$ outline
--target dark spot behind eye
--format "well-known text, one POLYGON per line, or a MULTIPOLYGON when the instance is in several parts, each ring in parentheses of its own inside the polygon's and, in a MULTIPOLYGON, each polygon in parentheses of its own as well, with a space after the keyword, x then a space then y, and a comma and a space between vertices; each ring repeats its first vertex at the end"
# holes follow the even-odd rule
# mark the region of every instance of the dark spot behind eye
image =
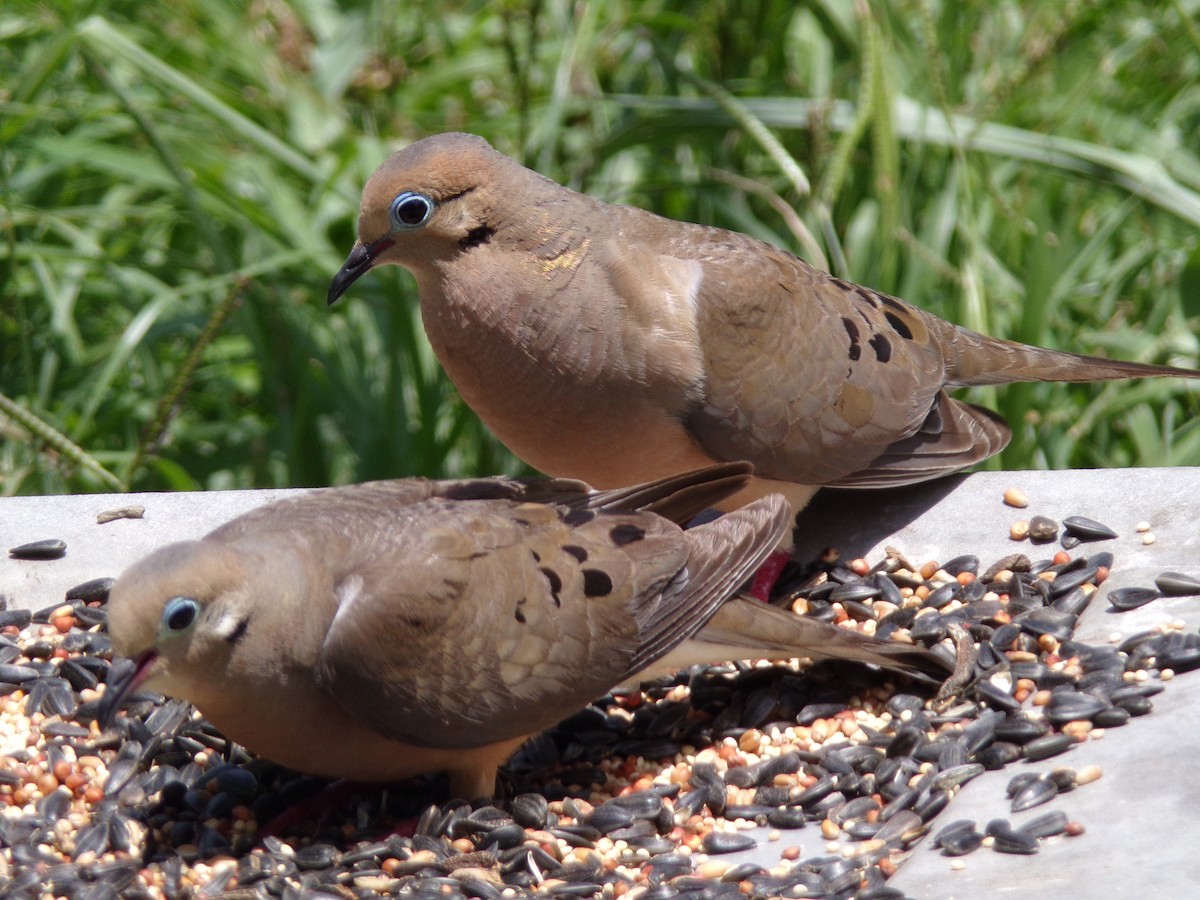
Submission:
POLYGON ((541 558, 539 554, 534 550, 530 550, 533 559, 536 562, 540 562, 541 558))
POLYGON ((901 337, 911 340, 913 337, 912 333, 905 323, 898 317, 892 313, 886 312, 885 317, 889 324, 901 337))
POLYGON ((891 355, 891 344, 883 334, 876 334, 871 338, 869 342, 875 353, 877 360, 882 363, 889 362, 891 355))
POLYGON ((519 608, 515 610, 515 618, 518 622, 523 624, 526 622, 526 618, 523 612, 519 608))
POLYGON ((467 235, 460 239, 459 245, 462 249, 467 250, 488 243, 495 233, 495 229, 485 224, 473 228, 467 235))
POLYGON ((559 594, 562 588, 562 582, 558 575, 551 569, 543 567, 538 570, 546 577, 556 605, 560 605, 559 594))
POLYGON ((562 521, 566 524, 572 526, 577 526, 585 524, 592 521, 596 515, 593 511, 582 509, 572 509, 562 515, 562 521))
POLYGON ((587 561, 589 555, 585 549, 576 545, 563 545, 562 550, 576 559, 578 562, 583 563, 587 561))
POLYGON ((645 531, 641 528, 628 522, 614 527, 610 532, 610 536, 615 546, 620 547, 640 540, 645 537, 645 531))
POLYGON ((583 569, 584 585, 584 594, 589 597, 605 596, 611 593, 613 589, 612 579, 607 573, 596 569, 583 569))

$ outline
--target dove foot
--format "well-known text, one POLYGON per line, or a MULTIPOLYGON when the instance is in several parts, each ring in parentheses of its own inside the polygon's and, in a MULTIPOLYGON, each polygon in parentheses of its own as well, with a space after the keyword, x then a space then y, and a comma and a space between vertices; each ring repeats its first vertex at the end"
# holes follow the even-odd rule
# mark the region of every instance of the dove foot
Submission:
POLYGON ((355 818, 354 813, 347 811, 355 804, 365 800, 373 810, 368 816, 373 820, 368 830, 374 835, 378 832, 385 836, 413 836, 419 821, 419 810, 433 802, 445 802, 445 789, 440 782, 430 783, 422 777, 396 783, 407 797, 393 809, 386 794, 392 786, 384 783, 356 781, 347 779, 335 780, 287 806, 259 828, 259 836, 284 838, 289 835, 305 835, 315 838, 332 822, 355 818))

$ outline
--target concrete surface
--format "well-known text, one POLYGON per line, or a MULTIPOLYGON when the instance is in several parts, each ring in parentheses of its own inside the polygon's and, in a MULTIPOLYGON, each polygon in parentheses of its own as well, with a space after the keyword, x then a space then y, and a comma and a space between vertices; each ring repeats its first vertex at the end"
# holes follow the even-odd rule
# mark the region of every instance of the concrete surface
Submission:
MULTIPOLYGON (((960 859, 963 870, 924 840, 888 883, 911 897, 953 900, 999 897, 1042 898, 1200 898, 1200 868, 1196 860, 1200 816, 1200 671, 1177 676, 1153 701, 1153 712, 1042 763, 1018 763, 971 780, 934 823, 931 833, 955 819, 974 819, 981 831, 992 818, 1004 818, 1018 826, 1049 811, 1062 810, 1088 830, 1081 837, 1043 840, 1038 856, 1018 857, 981 849, 960 859), (1103 767, 1104 777, 1024 813, 1012 814, 1005 787, 1019 771, 1047 771, 1063 765, 1078 769, 1091 763, 1103 767)), ((1118 539, 1081 545, 1072 555, 1109 550, 1116 555, 1112 573, 1080 620, 1075 638, 1098 645, 1179 618, 1191 632, 1200 627, 1200 598, 1165 598, 1128 613, 1112 613, 1103 598, 1111 588, 1135 585, 1153 587, 1154 575, 1170 570, 1200 576, 1200 468, 981 473, 887 493, 829 492, 809 508, 819 528, 800 540, 801 558, 835 545, 847 560, 859 555, 876 562, 890 544, 916 563, 972 552, 985 565, 1018 550, 1037 560, 1051 556, 1060 546, 1011 542, 1007 531, 1012 521, 1041 513, 1059 521, 1070 515, 1086 515, 1118 532, 1118 539), (1001 495, 1009 485, 1022 488, 1032 501, 1024 511, 1003 506, 1001 495), (1151 524, 1156 541, 1146 546, 1134 528, 1141 520, 1151 524)), ((810 827, 786 836, 779 844, 800 843, 806 856, 820 851, 825 843, 810 827)), ((778 862, 778 844, 762 844, 752 853, 763 863, 778 862)))
MULTIPOLYGON (((1046 762, 1011 766, 972 780, 933 825, 970 817, 982 828, 991 818, 1006 818, 1015 824, 1059 808, 1087 827, 1085 836, 1045 840, 1037 857, 1013 857, 982 849, 961 859, 963 870, 951 870, 952 860, 922 843, 889 884, 916 898, 1054 897, 1200 897, 1200 874, 1195 848, 1200 832, 1200 676, 1200 671, 1179 676, 1153 699, 1154 712, 1046 762), (1012 814, 1004 791, 1008 781, 1025 767, 1040 771, 1064 765, 1078 769, 1093 762, 1104 768, 1103 778, 1023 814, 1012 814)), ((1152 586, 1155 574, 1170 569, 1200 576, 1200 469, 1173 469, 983 473, 890 492, 831 492, 817 499, 804 518, 812 529, 800 537, 798 551, 807 559, 828 545, 840 548, 846 560, 860 555, 876 562, 889 544, 917 563, 973 552, 985 566, 1005 554, 1022 551, 1036 560, 1051 555, 1058 545, 1016 544, 1007 538, 1010 522, 1040 513, 1060 521, 1068 515, 1087 515, 1117 530, 1119 539, 1083 545, 1076 553, 1110 550, 1116 558, 1111 578, 1081 619, 1076 637, 1096 644, 1174 619, 1185 619, 1190 631, 1200 626, 1200 598, 1163 599, 1130 613, 1111 614, 1102 598, 1109 588, 1128 585, 1152 586), (1008 486, 1022 487, 1032 501, 1027 510, 1004 507, 1001 495, 1008 486), (1145 546, 1133 526, 1149 521, 1157 542, 1145 546)), ((15 561, 0 553, 0 592, 12 604, 37 608, 59 601, 68 587, 93 578, 113 575, 157 545, 198 536, 240 513, 291 491, 0 498, 0 550, 43 538, 61 538, 69 544, 65 559, 47 562, 15 561), (144 517, 97 524, 96 513, 134 505, 145 507, 144 517)), ((823 852, 824 842, 812 826, 728 859, 754 859, 774 866, 782 847, 799 843, 806 857, 823 852)))
POLYGON ((72 495, 33 497, 0 497, 0 596, 7 596, 11 605, 37 609, 63 599, 65 592, 74 585, 99 577, 116 577, 127 566, 161 545, 201 537, 217 526, 259 505, 299 492, 289 490, 164 493, 72 495), (66 557, 53 561, 10 560, 7 550, 23 544, 53 537, 67 542, 66 557), (127 507, 141 507, 145 510, 141 519, 122 518, 98 525, 97 514, 127 507))

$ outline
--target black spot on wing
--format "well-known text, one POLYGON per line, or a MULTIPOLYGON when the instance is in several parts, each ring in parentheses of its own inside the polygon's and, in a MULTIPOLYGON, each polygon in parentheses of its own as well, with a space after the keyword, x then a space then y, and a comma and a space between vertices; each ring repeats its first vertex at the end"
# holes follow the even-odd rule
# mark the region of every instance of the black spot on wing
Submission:
POLYGON ((642 539, 645 537, 645 531, 641 528, 635 525, 629 523, 626 523, 615 526, 610 532, 610 537, 614 545, 618 547, 624 546, 642 539))
POLYGON ((592 511, 584 509, 573 509, 561 514, 561 520, 566 524, 570 526, 577 526, 585 524, 595 519, 596 513, 592 511))
POLYGON ((902 337, 909 340, 913 339, 913 334, 906 324, 897 316, 890 312, 886 312, 885 317, 891 327, 902 337))
POLYGON ((519 487, 516 483, 500 479, 491 479, 483 478, 448 483, 440 489, 436 495, 444 499, 461 500, 514 499, 519 495, 519 487))
POLYGON ((888 362, 891 357, 891 345, 886 336, 879 334, 875 334, 869 341, 875 353, 877 360, 882 363, 888 362))
POLYGON ((850 341, 849 358, 853 361, 858 360, 861 356, 862 349, 860 343, 860 332, 856 323, 852 320, 846 317, 842 317, 842 322, 850 341))
POLYGON ((878 304, 875 293, 859 285, 854 285, 854 289, 861 299, 871 306, 877 308, 878 304))
POLYGON ((607 573, 596 569, 583 569, 584 594, 589 597, 605 596, 611 593, 613 589, 612 579, 607 573))
POLYGON ((583 548, 576 545, 563 545, 562 550, 576 559, 580 563, 586 562, 589 557, 588 552, 583 548))
POLYGON ((561 605, 559 594, 562 588, 562 582, 558 575, 552 570, 548 568, 542 567, 539 570, 547 580, 556 606, 561 605))

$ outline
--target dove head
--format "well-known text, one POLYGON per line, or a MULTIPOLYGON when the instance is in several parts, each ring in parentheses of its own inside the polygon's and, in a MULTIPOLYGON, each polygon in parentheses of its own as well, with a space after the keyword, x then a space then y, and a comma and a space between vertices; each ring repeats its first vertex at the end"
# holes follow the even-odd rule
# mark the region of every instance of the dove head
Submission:
POLYGON ((433 265, 452 261, 462 254, 491 240, 510 209, 520 208, 523 192, 541 185, 559 187, 494 150, 482 137, 461 133, 445 133, 423 139, 395 153, 376 170, 364 187, 358 226, 358 241, 329 287, 328 303, 333 304, 354 282, 374 266, 397 263, 417 273, 433 265))
POLYGON ((196 702, 223 669, 247 629, 252 598, 245 564, 230 547, 211 541, 194 541, 165 546, 127 569, 112 587, 108 607, 108 620, 114 655, 133 659, 133 668, 109 683, 101 721, 111 717, 125 694, 143 688, 196 702))

